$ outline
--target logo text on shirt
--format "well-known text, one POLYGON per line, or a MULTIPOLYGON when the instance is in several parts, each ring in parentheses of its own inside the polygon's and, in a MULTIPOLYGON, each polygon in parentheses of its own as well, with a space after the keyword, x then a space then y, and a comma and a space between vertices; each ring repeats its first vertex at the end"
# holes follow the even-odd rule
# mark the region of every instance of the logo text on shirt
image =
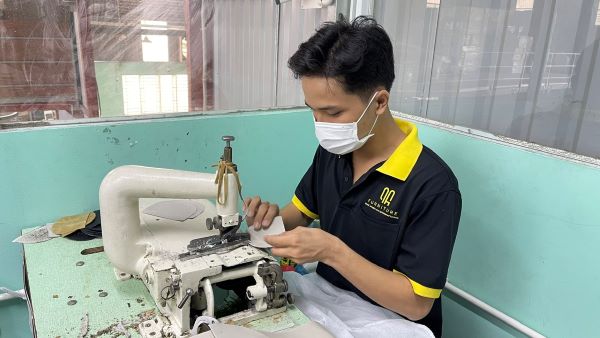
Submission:
POLYGON ((398 212, 394 210, 389 207, 395 195, 395 190, 385 187, 381 193, 379 197, 379 201, 374 199, 370 198, 365 202, 365 205, 383 215, 394 219, 398 219, 398 212))

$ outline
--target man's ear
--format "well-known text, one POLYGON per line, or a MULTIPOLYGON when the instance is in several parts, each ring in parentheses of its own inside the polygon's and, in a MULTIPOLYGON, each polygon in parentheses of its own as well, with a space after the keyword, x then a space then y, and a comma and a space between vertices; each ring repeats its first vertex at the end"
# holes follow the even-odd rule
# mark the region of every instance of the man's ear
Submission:
POLYGON ((375 99, 376 113, 377 115, 381 115, 387 111, 389 102, 389 97, 390 93, 386 90, 382 90, 377 93, 377 95, 375 99))

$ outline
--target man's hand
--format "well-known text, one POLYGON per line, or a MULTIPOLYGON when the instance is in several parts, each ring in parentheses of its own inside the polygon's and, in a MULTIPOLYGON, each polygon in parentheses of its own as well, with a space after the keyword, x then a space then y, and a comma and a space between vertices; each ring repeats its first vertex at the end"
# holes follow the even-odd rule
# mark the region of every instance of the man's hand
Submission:
POLYGON ((253 226, 255 230, 259 230, 262 228, 266 229, 272 224, 273 218, 279 215, 279 208, 277 204, 271 204, 266 201, 262 201, 258 195, 253 198, 246 198, 244 201, 244 211, 246 214, 246 220, 248 227, 253 226))
POLYGON ((340 240, 336 237, 320 229, 315 228, 297 227, 294 229, 283 233, 279 235, 265 236, 265 241, 273 246, 272 254, 276 256, 289 258, 298 264, 302 264, 310 262, 320 261, 327 264, 336 255, 340 240))

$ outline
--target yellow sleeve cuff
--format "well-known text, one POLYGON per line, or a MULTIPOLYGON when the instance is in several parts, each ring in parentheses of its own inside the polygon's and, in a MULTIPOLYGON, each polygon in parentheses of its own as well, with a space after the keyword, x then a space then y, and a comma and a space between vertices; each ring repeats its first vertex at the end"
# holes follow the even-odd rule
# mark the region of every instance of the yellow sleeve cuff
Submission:
POLYGON ((296 195, 294 195, 292 199, 292 202, 295 207, 308 217, 312 219, 319 219, 319 216, 315 213, 311 211, 298 199, 296 195))
POLYGON ((443 289, 435 289, 427 287, 413 280, 404 274, 394 269, 393 272, 396 273, 400 274, 404 276, 408 279, 411 284, 414 293, 418 295, 423 297, 435 299, 440 298, 442 290, 443 289))

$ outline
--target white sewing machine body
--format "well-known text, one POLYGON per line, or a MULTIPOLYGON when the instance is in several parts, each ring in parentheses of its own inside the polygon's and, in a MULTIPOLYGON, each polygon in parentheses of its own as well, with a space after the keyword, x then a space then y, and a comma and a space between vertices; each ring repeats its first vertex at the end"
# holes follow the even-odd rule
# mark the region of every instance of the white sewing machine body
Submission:
MULTIPOLYGON (((104 179, 100 188, 100 205, 102 221, 104 249, 115 270, 117 279, 140 278, 147 287, 163 316, 140 324, 141 336, 192 337, 199 333, 192 331, 191 315, 192 309, 209 317, 214 317, 214 299, 212 285, 218 282, 252 276, 257 284, 247 287, 246 294, 253 307, 236 316, 240 324, 285 311, 291 299, 287 294, 287 286, 280 267, 273 258, 264 251, 250 246, 248 234, 236 233, 243 219, 238 212, 239 191, 237 169, 231 161, 231 150, 228 139, 227 143, 221 163, 228 167, 220 173, 214 174, 135 166, 125 166, 114 169, 104 179), (197 217, 183 221, 174 221, 142 213, 143 209, 161 199, 184 199, 193 200, 203 209, 197 217), (217 199, 216 206, 207 199, 217 199)), ((324 330, 323 337, 331 337, 324 330)))

